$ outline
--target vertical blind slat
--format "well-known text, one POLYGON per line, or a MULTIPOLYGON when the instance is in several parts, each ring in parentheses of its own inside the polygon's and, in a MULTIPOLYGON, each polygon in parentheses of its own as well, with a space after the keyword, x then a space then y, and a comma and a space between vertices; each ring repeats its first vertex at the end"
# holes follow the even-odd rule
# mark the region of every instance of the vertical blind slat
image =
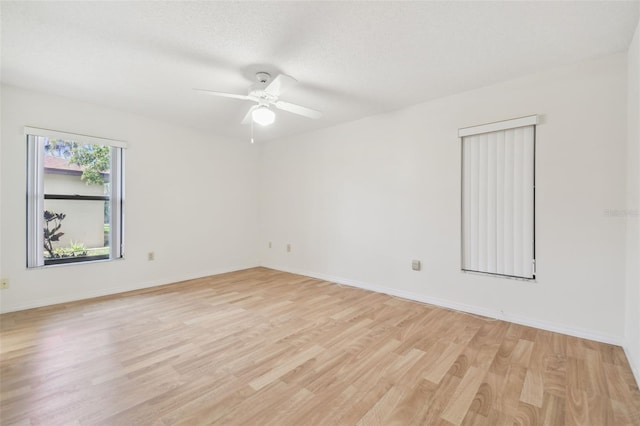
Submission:
POLYGON ((499 273, 499 271, 504 271, 505 259, 504 249, 505 245, 504 219, 504 211, 505 199, 504 195, 505 187, 504 183, 505 169, 505 132, 496 132, 497 141, 496 164, 496 197, 497 199, 496 206, 496 268, 495 273, 499 273))
POLYGON ((513 233, 514 237, 513 248, 513 275, 522 276, 522 243, 522 231, 523 227, 522 223, 523 185, 522 172, 523 174, 522 163, 524 136, 522 128, 514 129, 514 155, 513 168, 514 172, 513 193, 514 200, 513 207, 513 233))
POLYGON ((514 246, 513 221, 514 199, 513 195, 514 171, 514 133, 512 129, 505 131, 505 183, 504 230, 505 242, 504 253, 505 257, 504 264, 504 273, 507 275, 513 275, 513 252, 514 246))
POLYGON ((487 151, 487 196, 486 213, 487 217, 486 226, 486 248, 487 256, 486 271, 495 273, 497 271, 496 262, 496 172, 496 133, 491 133, 487 135, 488 142, 487 151))
POLYGON ((471 229, 470 227, 471 262, 472 266, 477 269, 479 266, 478 258, 479 250, 478 243, 479 225, 478 221, 479 191, 479 178, 477 161, 479 153, 478 145, 477 143, 479 138, 475 137, 471 145, 471 175, 472 179, 471 184, 471 229))
MULTIPOLYGON (((471 265, 471 251, 472 251, 470 238, 473 225, 471 221, 471 204, 473 201, 471 197, 471 191, 467 190, 465 194, 465 202, 466 202, 464 214, 465 218, 466 229, 464 233, 465 243, 465 258, 468 265, 471 265)), ((467 169, 464 174, 465 178, 466 188, 470 189, 473 180, 470 171, 467 169)), ((472 156, 469 147, 466 148, 464 157, 466 161, 466 164, 470 164, 472 156)), ((467 145, 472 142, 467 141, 467 145)))
POLYGON ((487 257, 486 243, 487 239, 487 152, 487 134, 479 135, 477 145, 479 150, 478 167, 478 239, 477 243, 478 249, 478 268, 486 271, 487 257))

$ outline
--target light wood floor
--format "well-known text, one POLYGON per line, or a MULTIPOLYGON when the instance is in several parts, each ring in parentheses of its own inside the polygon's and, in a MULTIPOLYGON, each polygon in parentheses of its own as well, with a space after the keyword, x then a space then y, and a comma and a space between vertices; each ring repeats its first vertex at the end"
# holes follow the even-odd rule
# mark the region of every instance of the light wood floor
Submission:
POLYGON ((137 424, 338 425, 459 425, 640 425, 640 396, 622 348, 512 324, 477 317, 261 267, 142 291, 1 315, 0 407, 2 424, 98 424, 121 425, 137 424))

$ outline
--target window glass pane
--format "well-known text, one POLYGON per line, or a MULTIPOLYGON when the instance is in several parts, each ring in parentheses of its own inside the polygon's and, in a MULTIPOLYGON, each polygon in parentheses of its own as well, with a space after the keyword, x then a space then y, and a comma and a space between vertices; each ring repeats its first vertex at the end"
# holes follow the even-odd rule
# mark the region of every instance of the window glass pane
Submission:
POLYGON ((101 196, 109 194, 109 189, 111 162, 111 147, 103 145, 84 145, 73 142, 56 139, 45 139, 44 144, 44 194, 60 194, 93 195, 101 196))
POLYGON ((109 201, 81 200, 44 200, 44 260, 76 258, 91 256, 109 256, 110 222, 109 201))

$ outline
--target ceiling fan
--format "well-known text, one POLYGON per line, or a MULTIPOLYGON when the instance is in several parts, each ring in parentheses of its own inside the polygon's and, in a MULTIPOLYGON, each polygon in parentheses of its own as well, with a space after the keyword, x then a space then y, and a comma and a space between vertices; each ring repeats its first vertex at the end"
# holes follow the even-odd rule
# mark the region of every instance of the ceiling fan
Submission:
POLYGON ((275 120, 275 113, 270 107, 272 106, 278 109, 309 118, 316 119, 322 117, 322 112, 291 103, 279 100, 280 95, 298 81, 292 77, 281 73, 272 79, 270 74, 266 72, 259 72, 255 74, 258 82, 250 87, 247 95, 243 95, 200 89, 193 89, 206 94, 216 96, 251 101, 256 103, 249 110, 242 121, 242 124, 248 124, 254 122, 263 125, 267 125, 272 124, 275 120))

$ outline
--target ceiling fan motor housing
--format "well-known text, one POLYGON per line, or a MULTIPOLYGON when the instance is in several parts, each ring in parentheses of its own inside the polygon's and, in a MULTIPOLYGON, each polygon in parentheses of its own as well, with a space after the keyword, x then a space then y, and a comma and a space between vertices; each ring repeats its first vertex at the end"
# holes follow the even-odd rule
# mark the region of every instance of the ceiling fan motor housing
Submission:
POLYGON ((264 84, 270 80, 271 76, 269 73, 265 72, 258 72, 257 74, 256 72, 256 77, 259 82, 264 84))
POLYGON ((271 80, 271 75, 266 72, 256 72, 256 78, 258 82, 250 87, 248 95, 258 98, 258 105, 268 105, 271 103, 276 101, 277 97, 269 93, 265 92, 265 84, 271 80))

